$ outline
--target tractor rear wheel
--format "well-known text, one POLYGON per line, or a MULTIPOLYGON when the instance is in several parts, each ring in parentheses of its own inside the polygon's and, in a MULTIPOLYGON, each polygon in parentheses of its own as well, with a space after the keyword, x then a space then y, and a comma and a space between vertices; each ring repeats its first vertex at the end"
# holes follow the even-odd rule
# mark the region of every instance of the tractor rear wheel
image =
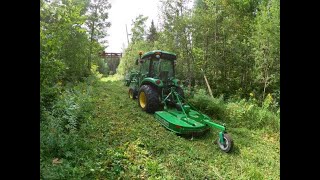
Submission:
POLYGON ((159 109, 159 105, 160 103, 159 99, 159 95, 156 89, 150 85, 142 85, 138 93, 138 104, 142 109, 143 110, 149 113, 153 113, 157 110, 159 109))

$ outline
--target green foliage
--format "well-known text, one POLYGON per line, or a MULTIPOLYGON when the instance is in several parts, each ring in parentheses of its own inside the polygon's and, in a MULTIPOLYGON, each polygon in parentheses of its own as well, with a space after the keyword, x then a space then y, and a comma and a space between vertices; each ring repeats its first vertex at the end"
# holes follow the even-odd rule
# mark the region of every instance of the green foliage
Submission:
POLYGON ((145 23, 147 17, 139 15, 133 23, 131 41, 122 58, 116 75, 102 78, 108 71, 107 66, 97 54, 107 46, 103 40, 110 25, 107 20, 110 4, 106 1, 85 1, 73 0, 49 2, 41 0, 40 5, 40 153, 40 179, 258 179, 268 177, 272 179, 279 179, 279 169, 280 85, 280 46, 279 1, 274 0, 268 1, 253 0, 237 1, 221 1, 197 0, 191 9, 187 1, 163 0, 161 7, 161 26, 156 33, 153 22, 147 34, 145 23), (186 97, 200 111, 212 117, 215 122, 226 123, 229 132, 235 141, 235 148, 231 154, 224 155, 213 142, 218 133, 214 129, 201 137, 196 137, 191 141, 186 137, 181 137, 168 131, 155 121, 152 115, 139 111, 136 102, 128 99, 126 95, 128 90, 119 80, 127 73, 136 69, 135 62, 139 51, 147 51, 158 49, 174 52, 178 55, 177 77, 192 83, 192 88, 186 85, 186 97), (208 97, 201 69, 203 69, 211 87, 215 98, 208 97))
MULTIPOLYGON (((49 129, 48 120, 41 124, 40 169, 41 179, 166 179, 253 179, 267 176, 271 179, 279 179, 279 132, 274 132, 264 128, 251 128, 247 122, 240 127, 238 120, 233 118, 239 115, 248 116, 242 111, 253 112, 254 108, 247 110, 251 104, 244 101, 235 104, 223 102, 223 97, 211 99, 207 102, 211 107, 207 111, 221 107, 233 112, 231 120, 225 120, 226 116, 222 112, 220 121, 226 121, 228 130, 235 142, 235 148, 233 152, 227 155, 220 151, 214 141, 218 136, 218 132, 213 130, 200 137, 194 137, 192 141, 187 137, 178 136, 168 131, 156 121, 152 115, 139 110, 137 103, 126 96, 128 89, 121 82, 109 77, 98 80, 94 77, 89 77, 86 84, 80 83, 78 90, 90 89, 89 97, 94 102, 91 116, 82 121, 80 128, 73 133, 66 131, 64 126, 57 126, 57 120, 53 116, 49 129), (52 163, 55 158, 59 158, 60 163, 52 163), (53 128, 58 129, 60 133, 54 133, 53 128)), ((209 99, 205 90, 199 90, 194 97, 199 101, 209 99)), ((269 111, 259 111, 262 118, 269 124, 267 115, 269 111)), ((76 96, 69 90, 68 95, 76 96)))
MULTIPOLYGON (((51 61, 62 61, 65 65, 65 76, 62 78, 69 81, 75 81, 86 75, 85 67, 87 58, 88 50, 88 41, 85 29, 81 27, 85 22, 85 17, 80 15, 84 8, 84 4, 73 1, 65 1, 66 4, 62 5, 54 3, 49 4, 45 3, 41 9, 40 14, 42 19, 40 29, 40 38, 41 36, 40 45, 40 50, 42 53, 41 59, 48 59, 51 61)), ((46 71, 45 69, 42 71, 46 71)))
POLYGON ((144 53, 155 49, 159 49, 159 44, 156 40, 156 36, 157 36, 156 32, 152 32, 156 29, 153 29, 151 24, 150 31, 149 38, 151 38, 151 33, 153 38, 153 40, 147 40, 146 42, 145 37, 144 37, 146 33, 145 28, 145 21, 146 21, 148 17, 144 17, 143 15, 139 15, 133 22, 133 26, 131 30, 132 34, 132 38, 128 48, 126 48, 122 58, 121 58, 117 71, 118 74, 122 76, 127 75, 130 71, 134 71, 138 69, 138 66, 135 65, 135 62, 139 57, 138 53, 141 51, 144 53))
POLYGON ((280 127, 280 118, 279 114, 274 112, 270 107, 274 102, 271 95, 266 96, 263 107, 259 107, 256 100, 252 99, 248 100, 242 99, 241 100, 225 102, 223 96, 221 96, 218 98, 212 98, 208 96, 205 90, 199 89, 194 96, 190 101, 195 107, 197 109, 204 113, 209 115, 222 122, 226 122, 228 126, 235 127, 245 127, 251 129, 268 129, 277 132, 280 127))
POLYGON ((263 100, 266 94, 272 92, 281 92, 279 87, 280 83, 280 0, 272 0, 261 3, 259 7, 260 11, 257 12, 257 16, 255 20, 255 31, 251 40, 252 46, 252 51, 255 58, 255 66, 254 70, 255 74, 255 78, 254 79, 257 85, 263 93, 261 93, 260 99, 263 100))
POLYGON ((109 15, 107 10, 111 8, 111 4, 106 0, 96 0, 94 1, 89 1, 86 7, 86 28, 88 33, 90 37, 89 53, 88 60, 88 70, 92 69, 91 68, 91 64, 94 59, 95 55, 96 57, 97 52, 101 52, 103 49, 107 47, 107 42, 105 38, 107 35, 107 28, 111 26, 111 23, 107 21, 109 15))
MULTIPOLYGON (((91 9, 87 7, 93 5, 88 1, 69 0, 67 1, 56 1, 50 2, 44 1, 40 1, 40 110, 41 120, 44 120, 43 113, 45 111, 51 111, 52 107, 66 84, 81 81, 90 74, 90 70, 87 68, 88 64, 88 58, 90 57, 95 62, 101 59, 97 55, 89 55, 93 52, 99 52, 102 50, 102 46, 97 41, 93 42, 88 39, 88 29, 87 31, 85 24, 89 22, 93 22, 92 16, 84 15, 91 9)), ((107 13, 103 16, 103 22, 105 22, 108 14, 107 13)), ((107 70, 102 65, 100 70, 104 72, 107 70)), ((99 25, 94 29, 105 27, 99 25)), ((93 20, 95 20, 101 24, 98 18, 93 20)))
POLYGON ((53 119, 58 123, 54 124, 62 130, 68 132, 73 132, 77 130, 82 122, 87 119, 90 118, 91 112, 93 108, 91 100, 91 89, 87 87, 91 78, 88 78, 87 82, 80 83, 76 86, 67 88, 57 99, 53 105, 51 111, 46 111, 44 121, 48 120, 49 121, 53 119))
POLYGON ((218 119, 224 119, 224 115, 225 105, 223 101, 223 96, 222 96, 219 98, 213 98, 209 97, 204 89, 198 89, 195 94, 193 98, 190 99, 190 102, 194 107, 202 112, 207 114, 218 119))
MULTIPOLYGON (((71 0, 67 1, 62 1, 60 5, 57 1, 50 3, 41 1, 40 15, 41 19, 40 24, 40 46, 41 60, 46 59, 57 61, 62 61, 66 66, 64 70, 66 73, 64 77, 69 81, 76 81, 87 75, 88 71, 86 68, 87 62, 89 55, 89 50, 99 52, 102 47, 96 40, 103 37, 98 36, 100 31, 106 32, 105 30, 106 26, 111 24, 106 22, 107 17, 107 12, 99 17, 92 15, 92 9, 94 5, 87 2, 71 0), (95 42, 88 39, 88 33, 93 31, 86 28, 94 22, 96 22, 96 27, 94 27, 96 37, 95 42), (102 22, 98 19, 101 18, 102 22), (87 12, 89 15, 85 15, 87 12)), ((110 8, 108 3, 104 1, 105 5, 110 8)), ((92 55, 94 59, 98 55, 92 55)), ((102 2, 98 1, 100 6, 102 2)))
MULTIPOLYGON (((94 83, 94 77, 90 77, 84 82, 72 87, 67 88, 58 98, 56 102, 53 105, 51 111, 43 111, 43 120, 40 124, 40 161, 42 161, 41 174, 42 178, 53 178, 64 179, 75 175, 78 171, 72 168, 79 155, 85 153, 89 147, 87 143, 81 140, 83 131, 82 126, 86 127, 86 125, 92 118, 94 106, 92 102, 92 91, 91 87, 94 83), (64 168, 49 165, 54 158, 58 158, 62 160, 64 168)), ((80 173, 81 169, 79 169, 80 173)))
POLYGON ((271 111, 266 108, 262 108, 257 106, 257 105, 246 102, 248 101, 243 100, 242 101, 235 103, 228 103, 225 113, 226 115, 226 121, 230 122, 234 127, 247 127, 253 129, 262 128, 269 129, 274 131, 278 131, 280 128, 280 118, 278 115, 271 111))
POLYGON ((132 44, 134 44, 140 41, 143 41, 145 38, 146 31, 145 29, 145 25, 146 27, 145 23, 148 18, 149 17, 144 17, 144 16, 140 14, 133 22, 132 25, 133 26, 131 30, 132 34, 132 39, 131 37, 132 44))
MULTIPOLYGON (((106 29, 111 26, 111 23, 107 21, 109 16, 108 12, 107 10, 111 8, 111 4, 106 0, 97 0, 93 1, 89 1, 90 3, 86 5, 86 9, 87 17, 86 24, 88 28, 87 31, 90 32, 90 38, 92 43, 92 40, 97 40, 95 41, 102 40, 107 34, 107 33, 106 29)), ((101 43, 104 44, 104 42, 101 43)))
POLYGON ((147 41, 152 42, 156 41, 158 37, 157 36, 157 31, 154 25, 154 21, 152 19, 151 25, 149 29, 149 31, 147 37, 147 41))
POLYGON ((104 59, 100 58, 98 61, 97 66, 98 64, 98 69, 99 73, 106 75, 110 74, 109 73, 109 68, 107 63, 105 63, 104 59))
MULTIPOLYGON (((160 49, 175 52, 178 57, 176 69, 176 76, 183 80, 189 80, 195 89, 206 88, 203 76, 205 74, 213 91, 213 95, 219 99, 211 98, 203 94, 203 90, 198 91, 191 101, 201 110, 217 118, 228 122, 238 127, 245 126, 249 128, 269 128, 275 130, 279 129, 279 116, 273 112, 279 111, 280 93, 280 63, 280 48, 279 1, 258 1, 254 0, 242 1, 212 1, 202 0, 196 1, 195 6, 191 9, 187 5, 188 1, 180 1, 164 0, 161 7, 162 25, 158 34, 158 40, 151 45, 146 40, 135 44, 130 44, 126 51, 119 68, 119 74, 124 75, 135 68, 134 62, 140 50, 145 51, 160 49), (250 96, 251 92, 255 96, 250 96)), ((191 88, 188 93, 191 98, 191 88)))
POLYGON ((64 74, 64 63, 60 61, 55 60, 51 60, 48 58, 44 57, 40 59, 40 109, 41 111, 47 108, 50 108, 53 102, 61 91, 61 83, 59 83, 64 74))
POLYGON ((215 1, 199 0, 195 2, 193 7, 188 6, 188 1, 180 1, 164 0, 161 5, 161 21, 162 27, 159 28, 158 39, 154 44, 153 48, 166 50, 175 52, 178 56, 176 72, 178 78, 190 80, 194 84, 205 87, 205 83, 201 69, 203 69, 215 96, 220 96, 222 93, 226 99, 234 97, 245 98, 249 98, 249 92, 255 92, 258 101, 262 104, 266 94, 278 94, 276 100, 279 105, 280 98, 279 75, 280 40, 279 12, 279 1, 261 1, 257 0, 239 1, 215 1))
POLYGON ((131 44, 130 43, 129 48, 126 49, 123 56, 120 61, 120 63, 117 70, 117 73, 121 75, 125 75, 129 73, 130 71, 134 70, 138 70, 138 66, 136 65, 135 64, 136 59, 139 58, 139 51, 142 51, 143 53, 147 52, 151 50, 154 50, 151 44, 147 42, 143 41, 139 41, 134 44, 135 45, 131 44))

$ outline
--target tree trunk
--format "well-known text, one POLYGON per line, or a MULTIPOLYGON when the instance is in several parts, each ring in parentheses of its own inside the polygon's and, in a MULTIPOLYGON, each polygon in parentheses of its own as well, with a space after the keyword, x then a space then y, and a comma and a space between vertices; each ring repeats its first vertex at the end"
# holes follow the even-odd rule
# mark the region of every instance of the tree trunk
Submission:
POLYGON ((88 66, 89 72, 91 72, 91 68, 92 56, 92 52, 93 40, 95 39, 93 39, 95 27, 95 20, 97 16, 98 7, 96 5, 95 8, 95 17, 92 21, 91 33, 90 42, 90 49, 88 62, 88 66))
POLYGON ((211 97, 213 98, 212 90, 211 89, 207 79, 205 75, 204 76, 205 80, 209 91, 211 97))
POLYGON ((215 57, 217 57, 217 52, 216 48, 217 44, 217 14, 216 16, 217 12, 217 5, 216 3, 215 12, 215 36, 214 34, 215 38, 215 57))
POLYGON ((265 94, 266 88, 268 85, 268 78, 269 78, 267 73, 265 80, 264 81, 264 86, 263 93, 262 102, 263 102, 265 98, 265 94))
POLYGON ((88 62, 88 69, 90 73, 91 68, 92 54, 93 39, 94 31, 94 27, 95 25, 93 21, 92 29, 91 30, 90 45, 89 57, 88 62))

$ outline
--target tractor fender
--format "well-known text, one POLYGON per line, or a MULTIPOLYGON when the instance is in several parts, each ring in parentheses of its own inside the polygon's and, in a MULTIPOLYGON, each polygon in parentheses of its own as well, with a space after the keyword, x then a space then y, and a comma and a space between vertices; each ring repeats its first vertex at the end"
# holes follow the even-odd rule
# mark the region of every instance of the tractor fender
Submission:
POLYGON ((154 87, 159 87, 159 88, 163 87, 164 84, 163 83, 161 80, 153 78, 144 78, 146 79, 142 79, 144 80, 142 81, 140 86, 147 84, 150 84, 156 86, 154 87), (155 82, 157 81, 159 80, 161 82, 158 84, 155 82))

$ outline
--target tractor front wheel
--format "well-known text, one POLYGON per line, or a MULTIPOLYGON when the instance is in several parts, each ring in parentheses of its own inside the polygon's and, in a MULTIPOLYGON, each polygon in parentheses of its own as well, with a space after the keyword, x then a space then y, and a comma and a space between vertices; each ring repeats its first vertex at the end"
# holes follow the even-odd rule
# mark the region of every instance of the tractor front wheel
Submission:
POLYGON ((221 150, 227 153, 232 150, 233 145, 233 141, 230 135, 226 133, 224 134, 223 135, 224 143, 220 143, 220 139, 218 138, 217 142, 219 147, 220 147, 221 150))
POLYGON ((136 99, 137 93, 133 88, 130 88, 128 92, 130 100, 131 99, 136 99))
POLYGON ((159 95, 156 89, 150 85, 142 85, 138 93, 138 103, 139 105, 142 109, 143 110, 149 113, 153 113, 157 110, 159 109, 159 105, 160 103, 159 99, 159 95))

